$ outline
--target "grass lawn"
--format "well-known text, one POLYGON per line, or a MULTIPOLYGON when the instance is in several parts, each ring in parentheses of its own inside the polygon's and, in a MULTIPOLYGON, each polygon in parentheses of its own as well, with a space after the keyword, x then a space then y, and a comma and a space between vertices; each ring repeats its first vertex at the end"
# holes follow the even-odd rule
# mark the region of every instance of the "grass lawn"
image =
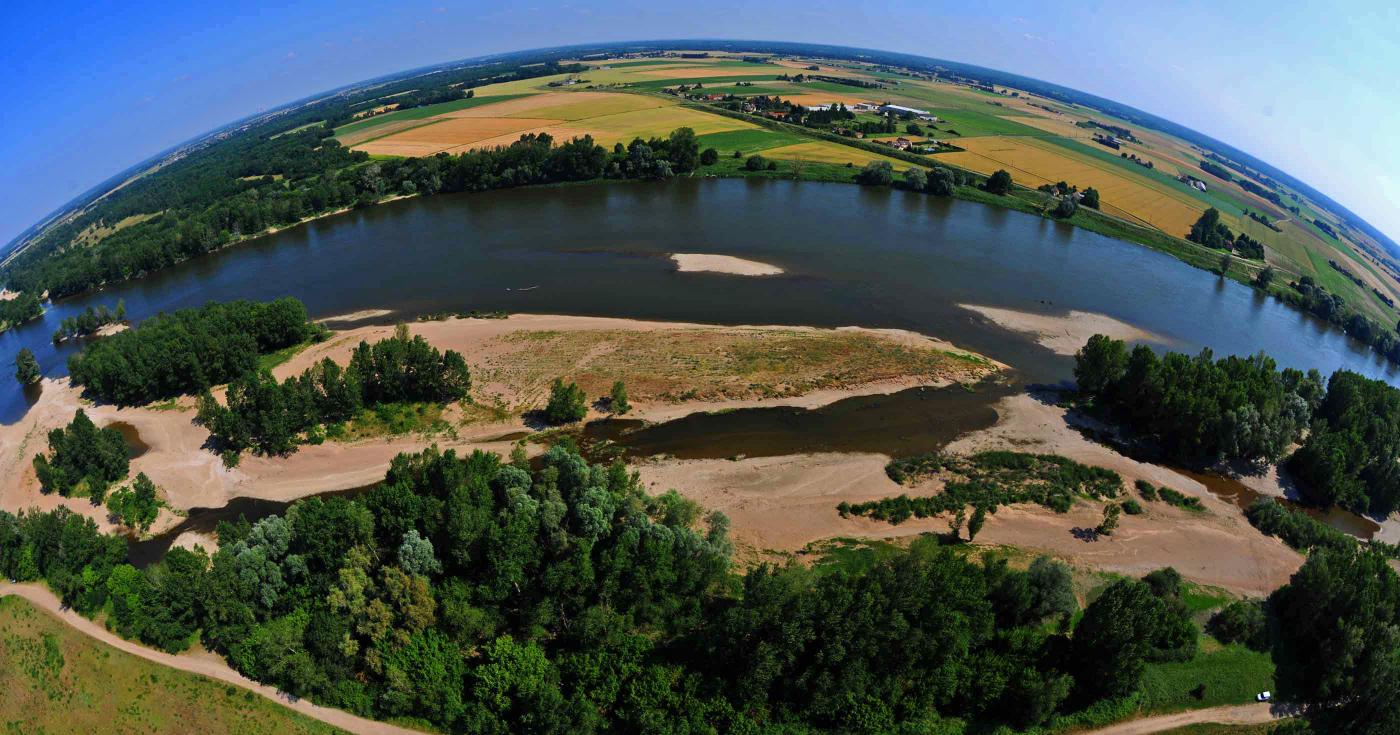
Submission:
POLYGON ((712 133, 698 136, 697 140, 702 150, 711 147, 715 148, 723 155, 732 155, 733 151, 738 150, 747 155, 763 150, 806 142, 808 140, 800 136, 782 131, 776 131, 764 129, 746 129, 712 133))
POLYGON ((8 733, 190 732, 211 734, 340 733, 336 729, 293 712, 251 692, 190 673, 170 669, 90 639, 17 596, 0 598, 0 703, 0 720, 8 733))
POLYGON ((1143 710, 1154 713, 1253 702, 1257 693, 1274 688, 1274 665, 1268 653, 1255 652, 1239 644, 1222 646, 1211 638, 1203 635, 1200 653, 1190 662, 1149 663, 1142 684, 1144 695, 1143 710), (1192 694, 1202 684, 1205 688, 1199 699, 1192 694))

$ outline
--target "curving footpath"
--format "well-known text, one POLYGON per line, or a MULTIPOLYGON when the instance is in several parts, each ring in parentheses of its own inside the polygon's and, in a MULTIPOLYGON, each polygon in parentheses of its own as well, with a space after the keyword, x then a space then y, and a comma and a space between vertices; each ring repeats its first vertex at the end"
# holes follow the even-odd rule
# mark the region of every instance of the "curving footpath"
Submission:
POLYGON ((48 589, 37 584, 22 584, 0 583, 0 596, 17 595, 44 610, 80 632, 105 644, 161 665, 225 682, 251 691, 304 715, 357 735, 424 735, 421 731, 363 718, 338 709, 321 706, 251 680, 231 668, 221 658, 174 655, 152 649, 124 639, 68 608, 48 589))
POLYGON ((1155 716, 1124 722, 1094 730, 1085 731, 1080 735, 1147 735, 1165 732, 1190 725, 1207 723, 1233 725, 1263 724, 1297 714, 1286 706, 1275 703, 1257 703, 1242 705, 1228 705, 1155 716))

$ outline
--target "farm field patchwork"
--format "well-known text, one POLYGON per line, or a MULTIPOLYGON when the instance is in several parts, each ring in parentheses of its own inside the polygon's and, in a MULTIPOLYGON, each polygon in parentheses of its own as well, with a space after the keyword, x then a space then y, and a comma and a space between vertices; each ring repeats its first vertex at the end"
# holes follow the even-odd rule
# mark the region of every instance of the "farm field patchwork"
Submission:
POLYGON ((820 141, 784 146, 762 152, 765 157, 777 160, 797 160, 841 164, 850 163, 856 166, 863 166, 867 163, 875 161, 889 162, 897 172, 912 167, 909 163, 900 160, 832 142, 820 141))

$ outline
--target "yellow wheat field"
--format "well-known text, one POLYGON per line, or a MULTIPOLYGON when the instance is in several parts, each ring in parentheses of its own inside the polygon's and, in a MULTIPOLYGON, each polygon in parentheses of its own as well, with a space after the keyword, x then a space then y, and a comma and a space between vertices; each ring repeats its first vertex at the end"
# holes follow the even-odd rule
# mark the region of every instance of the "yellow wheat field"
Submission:
POLYGON ((1080 188, 1093 187, 1099 191, 1105 212, 1150 225, 1175 236, 1183 236, 1207 206, 1183 192, 1177 192, 1155 182, 1139 179, 1111 164, 1058 151, 1053 143, 1033 138, 989 136, 956 140, 956 144, 967 151, 940 155, 938 159, 987 175, 999 169, 1006 169, 1017 183, 1032 187, 1063 180, 1080 188))

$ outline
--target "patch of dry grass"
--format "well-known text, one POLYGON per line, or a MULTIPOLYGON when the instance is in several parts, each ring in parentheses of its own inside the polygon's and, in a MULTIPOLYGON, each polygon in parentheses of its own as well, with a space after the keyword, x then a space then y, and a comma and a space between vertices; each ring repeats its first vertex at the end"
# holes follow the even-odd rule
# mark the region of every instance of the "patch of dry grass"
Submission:
POLYGON ((638 331, 630 330, 520 331, 496 337, 491 359, 473 367, 481 383, 503 386, 526 407, 540 401, 554 377, 576 381, 590 397, 605 395, 615 380, 623 380, 633 401, 737 400, 798 396, 818 390, 843 389, 884 382, 926 383, 975 380, 992 371, 991 364, 977 357, 910 340, 854 330, 804 330, 773 328, 695 328, 691 329, 638 331))

